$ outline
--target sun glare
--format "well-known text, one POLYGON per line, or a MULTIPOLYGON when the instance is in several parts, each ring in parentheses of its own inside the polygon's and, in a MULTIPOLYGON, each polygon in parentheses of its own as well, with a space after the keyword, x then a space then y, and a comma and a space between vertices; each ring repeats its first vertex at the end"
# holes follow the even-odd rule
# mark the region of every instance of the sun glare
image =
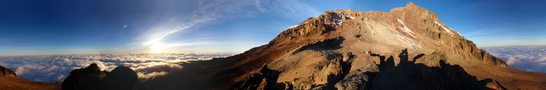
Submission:
POLYGON ((155 43, 150 46, 150 49, 151 53, 157 54, 161 54, 166 47, 166 46, 159 42, 155 43))

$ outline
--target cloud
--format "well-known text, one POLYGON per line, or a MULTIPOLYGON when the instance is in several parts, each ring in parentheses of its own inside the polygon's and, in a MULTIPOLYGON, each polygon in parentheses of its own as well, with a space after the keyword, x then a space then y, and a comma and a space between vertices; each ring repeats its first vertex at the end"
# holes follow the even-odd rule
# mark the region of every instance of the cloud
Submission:
POLYGON ((502 59, 510 66, 521 70, 533 72, 539 72, 546 73, 546 54, 545 49, 546 51, 546 45, 541 45, 543 46, 538 45, 540 46, 510 46, 496 47, 492 47, 484 48, 493 55, 502 59))
POLYGON ((26 69, 34 67, 31 65, 22 65, 24 66, 20 66, 15 69, 15 73, 18 74, 27 74, 25 73, 29 70, 26 69))
POLYGON ((109 71, 113 70, 117 66, 121 65, 129 67, 137 73, 140 80, 144 80, 153 78, 157 76, 162 76, 167 74, 172 71, 183 69, 182 63, 193 60, 208 60, 212 58, 223 57, 227 56, 227 54, 166 54, 157 55, 136 54, 100 54, 96 55, 75 55, 53 56, 20 56, 0 57, 0 65, 4 66, 12 70, 20 77, 34 81, 47 82, 62 82, 64 78, 66 78, 72 70, 86 67, 95 62, 102 70, 109 71))
POLYGON ((146 80, 152 79, 159 76, 164 76, 168 74, 167 72, 163 71, 158 71, 160 72, 156 72, 146 73, 138 72, 137 75, 140 76, 138 77, 143 79, 146 80))
MULTIPOLYGON (((224 1, 210 0, 191 0, 187 1, 182 1, 178 3, 191 3, 194 5, 187 5, 179 6, 173 4, 172 8, 186 8, 180 10, 172 9, 172 14, 165 16, 165 20, 160 21, 150 28, 145 31, 135 42, 139 44, 137 48, 146 48, 153 52, 158 52, 168 48, 173 48, 185 46, 193 46, 200 45, 202 42, 177 42, 178 41, 192 39, 190 38, 168 38, 174 35, 185 35, 187 31, 197 26, 206 25, 210 23, 217 23, 239 17, 251 17, 257 15, 266 13, 271 14, 276 13, 273 15, 285 15, 277 13, 286 13, 285 17, 292 17, 296 16, 301 17, 303 13, 304 18, 312 16, 319 15, 321 12, 300 1, 263 0, 228 0, 224 1), (172 41, 173 41, 178 43, 173 43, 172 41)), ((164 6, 169 8, 170 6, 164 6)))
POLYGON ((199 0, 197 1, 187 1, 190 2, 194 2, 198 4, 193 7, 184 7, 187 8, 191 8, 191 11, 181 11, 177 13, 177 15, 170 16, 166 21, 162 21, 147 31, 147 33, 143 33, 143 36, 146 37, 142 42, 142 47, 149 47, 151 50, 159 45, 170 46, 179 46, 170 44, 172 43, 163 42, 167 37, 173 34, 178 33, 182 33, 188 29, 201 24, 207 23, 214 20, 223 19, 229 18, 236 14, 239 14, 244 11, 243 7, 256 7, 259 9, 261 8, 260 1, 256 0, 231 1, 225 1, 203 0, 199 0))

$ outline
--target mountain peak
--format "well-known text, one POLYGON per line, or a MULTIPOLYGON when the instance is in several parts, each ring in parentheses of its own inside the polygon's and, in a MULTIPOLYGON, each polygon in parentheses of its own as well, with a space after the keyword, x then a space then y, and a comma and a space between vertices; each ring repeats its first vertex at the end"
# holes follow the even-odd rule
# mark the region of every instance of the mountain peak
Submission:
POLYGON ((414 4, 415 3, 409 2, 411 3, 406 4, 406 6, 392 9, 390 12, 395 14, 399 16, 404 18, 409 17, 417 19, 421 19, 438 20, 438 17, 435 13, 428 10, 427 9, 414 4))
MULTIPOLYGON (((517 76, 523 74, 510 74, 512 69, 506 67, 506 63, 484 51, 478 48, 473 42, 466 39, 461 35, 438 20, 436 14, 412 3, 408 3, 405 7, 396 8, 388 12, 362 12, 350 10, 334 10, 328 11, 319 16, 309 18, 297 25, 289 27, 282 32, 269 43, 249 50, 241 54, 222 59, 212 60, 196 64, 192 62, 193 67, 186 65, 188 76, 199 76, 202 72, 215 72, 209 77, 204 76, 199 78, 214 78, 203 84, 216 83, 218 88, 247 89, 330 89, 339 88, 354 89, 358 88, 387 89, 401 88, 418 90, 423 89, 484 89, 483 84, 489 84, 493 87, 502 87, 506 84, 508 88, 515 89, 519 82, 533 80, 528 78, 524 80, 506 76, 517 76), (204 69, 199 67, 209 67, 204 69), (505 73, 503 75, 495 73, 505 73)), ((539 77, 540 75, 526 74, 530 77, 539 77)), ((189 82, 188 87, 193 87, 194 82, 189 82)), ((188 78, 192 80, 178 80, 181 81, 192 81, 194 78, 188 78)), ((536 86, 528 86, 534 88, 541 88, 536 86)), ((160 80, 157 84, 162 84, 160 80)), ((206 73, 202 75, 211 75, 206 73)), ((202 86, 206 88, 210 86, 202 86)))
POLYGON ((412 2, 408 2, 405 7, 420 7, 416 5, 412 2))
MULTIPOLYGON (((408 2, 405 6, 401 7, 397 7, 399 8, 410 9, 417 9, 426 10, 426 9, 413 3, 414 2, 408 2)), ((396 7, 395 9, 397 9, 396 7)))
POLYGON ((353 47, 365 43, 376 46, 388 45, 390 47, 396 47, 396 49, 385 49, 363 48, 361 49, 368 50, 389 52, 398 49, 402 49, 406 48, 422 52, 433 53, 431 52, 447 50, 444 54, 458 54, 468 52, 472 53, 467 55, 454 56, 452 55, 447 57, 454 58, 463 58, 476 57, 483 58, 485 62, 489 62, 496 65, 506 66, 503 62, 487 54, 479 54, 486 52, 477 48, 474 43, 465 39, 456 31, 450 28, 437 19, 436 14, 412 3, 408 3, 405 7, 396 8, 391 10, 391 12, 362 12, 350 10, 334 10, 328 11, 317 17, 310 18, 297 25, 288 28, 273 40, 271 42, 269 46, 282 45, 288 48, 296 48, 310 44, 341 37, 345 40, 342 46, 353 47))
MULTIPOLYGON (((436 14, 412 3, 408 3, 405 7, 396 8, 388 12, 362 12, 350 10, 334 10, 328 11, 319 16, 310 18, 295 26, 288 28, 268 44, 251 50, 240 55, 249 57, 251 58, 243 58, 229 67, 237 67, 232 71, 250 71, 266 69, 270 71, 281 72, 277 82, 292 82, 292 85, 299 87, 309 88, 314 85, 303 84, 308 81, 297 78, 315 78, 315 84, 324 84, 329 83, 324 77, 328 77, 327 73, 334 73, 341 74, 344 72, 330 72, 324 69, 296 68, 300 65, 312 65, 326 61, 334 62, 335 60, 340 59, 340 61, 335 63, 344 63, 352 57, 367 58, 363 60, 357 60, 358 65, 352 65, 349 71, 365 67, 369 64, 376 64, 381 61, 371 60, 370 52, 377 53, 374 55, 388 56, 398 56, 399 50, 412 51, 405 54, 408 55, 423 55, 428 60, 415 61, 431 67, 438 66, 438 61, 443 61, 450 64, 456 64, 462 67, 477 67, 478 64, 466 64, 469 63, 479 63, 483 66, 491 66, 504 68, 507 65, 502 61, 488 54, 460 35, 454 30, 441 23, 437 18, 436 14), (324 72, 324 74, 314 74, 320 76, 310 76, 304 73, 308 71, 315 72, 324 72), (292 76, 283 76, 285 75, 294 75, 292 76)), ((245 76, 236 79, 250 78, 245 76)), ((338 70, 343 68, 330 68, 338 70)))

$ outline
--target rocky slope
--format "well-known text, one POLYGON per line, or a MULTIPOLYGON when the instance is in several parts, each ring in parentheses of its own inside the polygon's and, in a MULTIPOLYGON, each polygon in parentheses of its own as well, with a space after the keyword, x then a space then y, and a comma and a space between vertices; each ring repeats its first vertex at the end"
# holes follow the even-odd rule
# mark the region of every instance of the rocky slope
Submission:
POLYGON ((184 65, 183 71, 174 72, 165 77, 159 78, 142 83, 140 89, 178 89, 182 88, 193 89, 320 89, 460 89, 541 89, 546 88, 546 74, 523 72, 506 67, 506 63, 478 48, 473 42, 466 39, 458 33, 438 20, 438 16, 432 12, 410 3, 403 7, 393 9, 389 12, 361 12, 349 10, 331 10, 317 17, 310 18, 297 25, 284 31, 269 43, 235 56, 207 61, 193 62, 184 65))
POLYGON ((60 88, 59 86, 55 84, 43 83, 38 82, 34 82, 16 77, 16 73, 2 66, 0 66, 0 90, 56 90, 60 88))

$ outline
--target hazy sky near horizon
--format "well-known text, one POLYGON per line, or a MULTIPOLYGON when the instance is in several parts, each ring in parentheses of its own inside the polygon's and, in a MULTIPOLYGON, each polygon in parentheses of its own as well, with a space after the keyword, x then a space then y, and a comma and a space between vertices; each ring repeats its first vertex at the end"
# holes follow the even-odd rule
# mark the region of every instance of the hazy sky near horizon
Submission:
POLYGON ((212 0, 0 0, 0 56, 9 55, 36 55, 59 54, 75 54, 84 53, 170 50, 205 51, 230 52, 241 52, 267 43, 275 37, 286 28, 299 23, 307 18, 317 16, 328 10, 339 9, 351 9, 359 11, 388 11, 393 8, 403 6, 407 3, 411 2, 437 13, 441 21, 461 34, 481 46, 528 45, 546 45, 546 5, 546 1, 536 0, 523 1, 497 0, 495 2, 476 0, 438 1, 426 0, 409 1, 401 0, 343 0, 339 1, 321 0, 212 0))

